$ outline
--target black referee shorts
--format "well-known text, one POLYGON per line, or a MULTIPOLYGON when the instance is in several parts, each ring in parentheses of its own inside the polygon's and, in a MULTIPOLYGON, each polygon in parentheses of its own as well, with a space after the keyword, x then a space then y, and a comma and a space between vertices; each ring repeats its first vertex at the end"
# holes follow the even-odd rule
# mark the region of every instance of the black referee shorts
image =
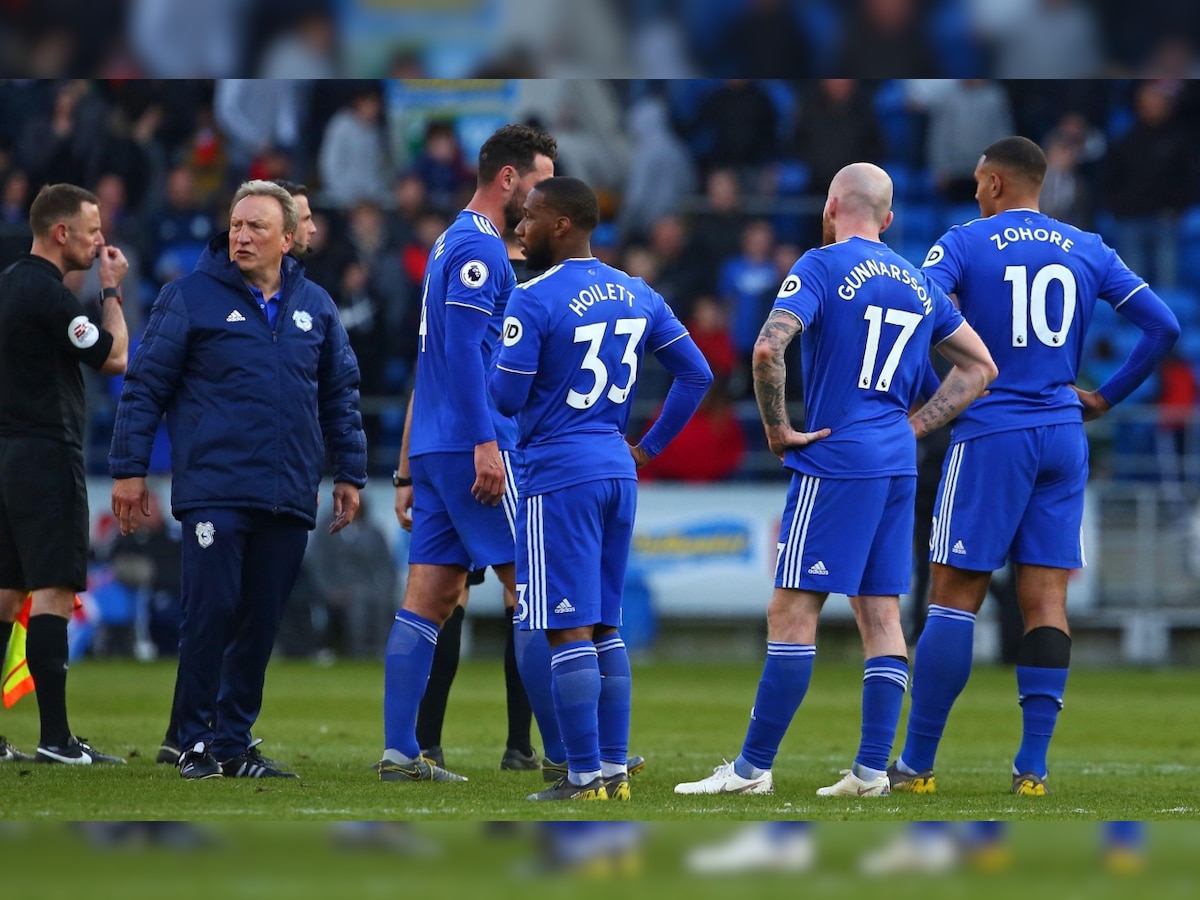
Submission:
POLYGON ((43 588, 65 586, 81 591, 87 587, 87 556, 90 520, 82 451, 58 441, 38 438, 0 438, 0 588, 30 591, 43 588))

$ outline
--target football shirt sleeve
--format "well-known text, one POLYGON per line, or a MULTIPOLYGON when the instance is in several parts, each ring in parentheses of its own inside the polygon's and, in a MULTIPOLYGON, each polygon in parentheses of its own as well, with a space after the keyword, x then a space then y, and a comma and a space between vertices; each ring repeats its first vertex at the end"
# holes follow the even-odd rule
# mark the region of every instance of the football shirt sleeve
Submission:
POLYGON ((956 226, 941 237, 930 249, 922 265, 924 273, 947 293, 956 293, 961 289, 962 267, 962 243, 959 239, 962 230, 956 226))
POLYGON ((67 287, 60 285, 57 295, 46 307, 50 328, 56 343, 64 353, 98 371, 105 363, 113 343, 113 336, 90 319, 82 304, 67 287))
POLYGON ((795 316, 807 330, 820 322, 822 312, 823 286, 825 272, 814 251, 809 251, 797 261, 783 281, 771 309, 781 309, 795 316))
POLYGON ((525 406, 538 368, 542 338, 542 333, 536 303, 528 291, 518 289, 510 296, 494 366, 489 373, 488 384, 492 399, 501 415, 514 416, 525 406))

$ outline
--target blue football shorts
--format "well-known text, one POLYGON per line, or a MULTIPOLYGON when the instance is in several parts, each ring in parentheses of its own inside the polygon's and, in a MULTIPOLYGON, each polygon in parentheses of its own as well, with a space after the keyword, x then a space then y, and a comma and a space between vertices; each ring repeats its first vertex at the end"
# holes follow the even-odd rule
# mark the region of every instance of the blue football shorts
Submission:
POLYGON ((775 587, 809 591, 886 596, 906 593, 910 590, 916 475, 853 479, 833 479, 793 473, 781 525, 777 553, 775 587))
POLYGON ((413 525, 409 553, 409 564, 454 565, 469 569, 478 569, 512 563, 515 557, 514 527, 517 504, 516 476, 513 468, 516 461, 510 451, 501 451, 506 477, 506 491, 498 506, 487 506, 470 495, 475 480, 474 452, 434 453, 421 455, 410 460, 410 470, 413 481, 413 525))
POLYGON ((518 512, 516 580, 517 615, 521 630, 565 629, 600 624, 616 627, 621 626, 621 600, 633 533, 636 505, 637 482, 631 479, 604 479, 575 485, 542 494, 519 498, 518 512))
POLYGON ((988 434, 952 444, 945 461, 934 509, 930 546, 930 561, 977 572, 1000 569, 1010 557, 1014 562, 1065 569, 1080 568, 1084 563, 1081 530, 1089 454, 1083 424, 1063 424, 988 434))

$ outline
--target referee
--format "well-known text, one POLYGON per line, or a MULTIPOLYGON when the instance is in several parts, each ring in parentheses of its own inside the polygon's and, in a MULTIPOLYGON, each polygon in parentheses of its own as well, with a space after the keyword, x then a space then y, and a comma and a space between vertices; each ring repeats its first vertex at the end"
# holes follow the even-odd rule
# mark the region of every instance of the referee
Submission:
POLYGON ((89 517, 82 451, 85 420, 84 384, 79 362, 108 375, 125 373, 129 338, 118 289, 129 265, 119 249, 104 244, 97 196, 72 184, 43 186, 30 207, 32 250, 0 273, 0 648, 6 645, 26 593, 33 595, 27 635, 27 662, 35 684, 40 716, 40 742, 35 753, 38 762, 71 764, 124 763, 124 759, 99 752, 71 732, 66 712, 67 626, 77 592, 86 588, 89 517), (98 257, 100 269, 102 320, 99 327, 90 320, 82 304, 63 283, 64 273, 89 269, 98 257))

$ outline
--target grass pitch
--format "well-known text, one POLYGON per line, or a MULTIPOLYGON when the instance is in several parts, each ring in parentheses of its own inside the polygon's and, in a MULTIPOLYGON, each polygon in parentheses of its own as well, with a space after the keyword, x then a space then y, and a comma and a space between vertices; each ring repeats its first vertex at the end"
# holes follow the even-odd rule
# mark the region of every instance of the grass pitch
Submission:
MULTIPOLYGON (((760 670, 758 663, 635 664, 631 750, 648 758, 647 770, 633 779, 631 803, 551 805, 529 803, 524 797, 542 785, 540 774, 499 771, 505 728, 503 681, 500 661, 464 661, 452 692, 444 736, 447 766, 471 778, 467 784, 382 784, 369 767, 381 755, 382 666, 342 662, 330 667, 281 660, 271 664, 262 716, 255 730, 266 755, 284 761, 302 776, 299 781, 214 780, 198 783, 182 782, 174 768, 153 763, 167 715, 174 676, 173 664, 89 659, 73 667, 68 688, 72 726, 104 751, 128 755, 128 766, 84 768, 0 763, 0 819, 40 822, 95 820, 193 820, 237 823, 372 820, 459 822, 572 819, 720 822, 782 818, 855 822, 980 819, 1056 822, 1123 819, 1200 821, 1200 704, 1191 670, 1073 670, 1051 755, 1051 797, 1020 799, 1009 794, 1011 761, 1021 734, 1013 671, 988 667, 977 670, 952 715, 937 763, 939 792, 931 796, 898 795, 867 800, 815 797, 816 788, 834 782, 851 761, 858 741, 862 667, 819 661, 807 696, 776 759, 774 796, 676 797, 674 783, 699 778, 739 751, 760 670)), ((33 697, 0 714, 0 731, 28 752, 37 742, 37 711, 33 697)), ((902 744, 907 704, 896 745, 902 744)))

